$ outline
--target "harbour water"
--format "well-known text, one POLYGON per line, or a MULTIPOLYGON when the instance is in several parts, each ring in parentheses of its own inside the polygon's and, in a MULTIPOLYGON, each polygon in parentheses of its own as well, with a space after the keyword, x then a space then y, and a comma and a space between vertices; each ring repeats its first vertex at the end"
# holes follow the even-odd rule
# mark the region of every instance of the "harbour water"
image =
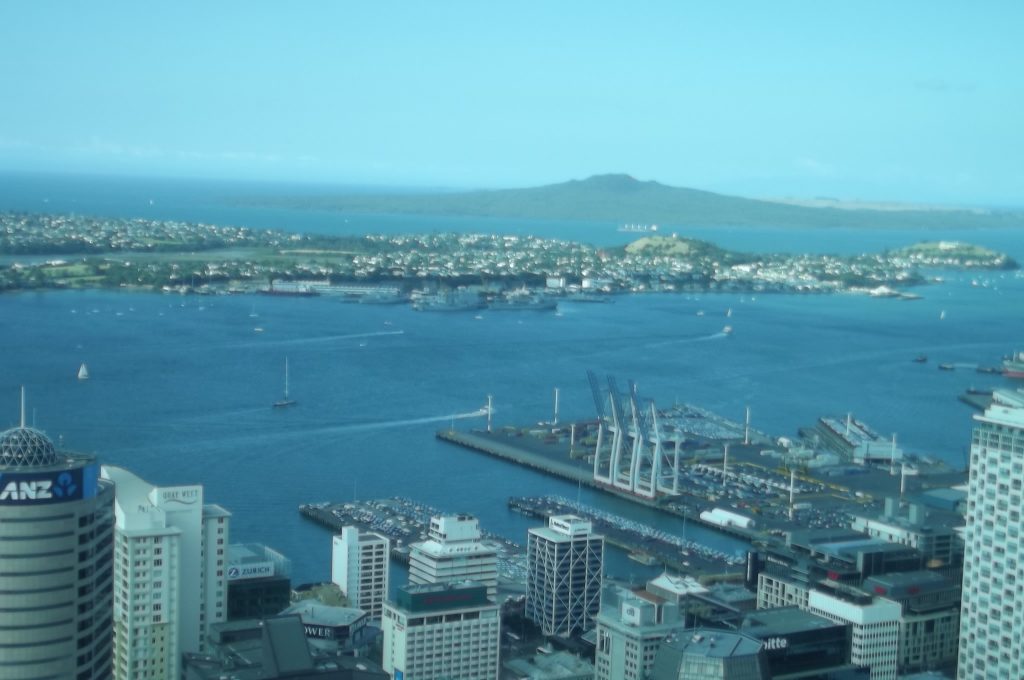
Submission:
MULTIPOLYGON (((921 289, 923 300, 907 301, 850 296, 650 295, 619 298, 614 305, 561 304, 557 313, 422 314, 403 306, 348 305, 326 298, 187 297, 105 291, 0 295, 0 427, 17 423, 17 386, 28 387, 29 419, 70 448, 95 453, 106 463, 126 466, 154 484, 203 483, 207 499, 232 511, 232 540, 263 542, 291 557, 296 583, 329 578, 330 535, 299 517, 300 503, 404 495, 440 508, 477 514, 484 528, 521 542, 534 521, 507 510, 511 495, 562 495, 678 533, 682 522, 584 488, 440 442, 432 436, 438 428, 483 426, 478 413, 488 394, 494 395, 496 425, 521 424, 551 418, 552 387, 560 387, 562 418, 593 416, 586 369, 636 380, 642 393, 667 406, 677 398, 739 420, 750 405, 755 428, 788 437, 821 415, 853 413, 883 434, 896 433, 903 448, 963 467, 973 413, 955 397, 967 387, 1013 386, 1007 379, 966 369, 973 364, 992 365, 1024 344, 1024 279, 1012 273, 945 274, 946 283, 921 289), (282 394, 284 358, 290 365, 291 410, 270 408, 282 394), (962 370, 938 371, 939 361, 963 365, 962 370), (83 361, 89 366, 89 380, 76 379, 83 361), (729 338, 719 332, 726 323, 735 329, 729 338), (918 354, 928 354, 928 364, 913 363, 918 354)), ((788 231, 773 240, 755 229, 726 234, 752 250, 847 250, 851 245, 841 233, 788 231)), ((947 235, 999 248, 1024 261, 1024 234, 965 232, 947 235)), ((739 543, 691 525, 686 535, 733 552, 739 543)), ((607 567, 612 574, 640 574, 646 568, 619 555, 607 567)), ((534 233, 569 238, 580 227, 533 224, 534 233)), ((227 207, 206 221, 239 224, 252 207, 235 214, 227 207)), ((894 239, 893 232, 861 234, 864 244, 894 239)), ((288 228, 303 230, 302 211, 290 211, 288 228)), ((395 218, 407 232, 417 231, 414 218, 395 218)), ((611 226, 600 238, 623 238, 611 226)), ((894 245, 936 236, 920 233, 894 245)))

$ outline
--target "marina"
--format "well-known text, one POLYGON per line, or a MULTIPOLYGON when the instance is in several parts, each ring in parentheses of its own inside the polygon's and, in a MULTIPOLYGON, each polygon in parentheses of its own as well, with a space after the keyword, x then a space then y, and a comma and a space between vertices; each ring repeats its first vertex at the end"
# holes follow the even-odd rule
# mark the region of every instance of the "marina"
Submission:
MULTIPOLYGON (((302 504, 299 509, 302 516, 332 531, 339 532, 344 526, 354 526, 363 531, 372 531, 387 537, 391 543, 391 559, 407 565, 410 558, 410 544, 427 540, 430 518, 447 514, 437 508, 402 497, 339 503, 302 504)), ((499 585, 503 590, 520 591, 526 579, 526 560, 525 549, 519 544, 490 532, 483 531, 483 543, 494 550, 497 557, 499 585)))

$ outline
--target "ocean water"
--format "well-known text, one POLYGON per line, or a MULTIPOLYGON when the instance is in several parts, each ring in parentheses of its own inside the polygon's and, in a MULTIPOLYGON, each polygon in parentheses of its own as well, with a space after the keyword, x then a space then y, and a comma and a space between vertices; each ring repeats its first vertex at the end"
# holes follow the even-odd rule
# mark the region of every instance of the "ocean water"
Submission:
MULTIPOLYGON (((946 283, 922 288, 923 300, 905 301, 848 296, 734 295, 654 295, 623 297, 611 305, 563 304, 557 313, 424 314, 399 306, 352 305, 325 298, 192 297, 111 291, 28 293, 0 296, 0 427, 17 423, 18 385, 27 386, 30 420, 69 448, 94 453, 107 463, 126 466, 154 484, 203 483, 207 499, 232 511, 232 540, 264 542, 292 558, 295 583, 329 578, 330 534, 299 517, 299 503, 404 495, 449 511, 474 512, 486 528, 522 542, 533 521, 506 510, 509 495, 559 493, 681 533, 681 523, 608 496, 440 442, 433 432, 448 426, 482 426, 484 419, 470 417, 493 393, 496 425, 532 423, 551 416, 553 387, 560 387, 562 418, 594 417, 585 370, 636 380, 642 393, 659 403, 692 402, 739 420, 749 405, 755 428, 786 437, 825 414, 853 413, 883 433, 896 433, 903 448, 963 466, 973 413, 955 397, 967 387, 1013 386, 1001 376, 978 374, 967 366, 998 364, 1002 355, 1024 347, 1024 278, 1002 273, 947 274, 946 283), (288 357, 295 409, 275 410, 269 405, 282 395, 284 358, 288 357), (90 381, 75 379, 80 362, 89 363, 90 381), (936 371, 939 361, 964 365, 957 371, 936 371), (930 356, 927 365, 910 361, 921 352, 930 356), (726 323, 735 329, 730 338, 720 332, 726 323)), ((808 250, 842 250, 851 246, 841 234, 782 230, 774 240, 755 229, 731 235, 752 250, 789 242, 808 250)), ((687 536, 732 551, 741 544, 691 524, 687 536)), ((1024 237, 1011 231, 990 235, 1014 256, 1024 261, 1024 237)), ((610 573, 644 575, 645 568, 616 555, 607 563, 610 573)), ((530 224, 546 235, 568 237, 580 225, 530 224)), ((856 235, 864 244, 893 236, 869 231, 856 235)), ((222 206, 233 225, 251 214, 222 206)), ((302 211, 290 211, 292 228, 304 230, 302 211)), ((389 218, 416 232, 412 218, 389 218)), ((947 235, 977 242, 977 232, 947 235)), ((604 238, 623 238, 606 224, 604 238)))

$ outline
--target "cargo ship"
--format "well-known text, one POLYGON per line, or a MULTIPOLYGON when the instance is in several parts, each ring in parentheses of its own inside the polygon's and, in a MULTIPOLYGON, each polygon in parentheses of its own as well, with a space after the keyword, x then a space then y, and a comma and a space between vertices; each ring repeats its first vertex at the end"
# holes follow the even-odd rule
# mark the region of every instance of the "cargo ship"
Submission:
POLYGON ((461 291, 457 292, 418 296, 413 301, 413 309, 425 312, 456 312, 484 309, 485 303, 478 295, 461 291))
POLYGON ((1024 379, 1024 352, 1019 351, 1003 361, 1002 368, 1003 375, 1010 378, 1024 379))
POLYGON ((531 310, 540 311, 557 309, 557 301, 552 298, 540 295, 515 293, 510 293, 505 295, 491 300, 487 305, 490 310, 495 311, 508 311, 531 310))

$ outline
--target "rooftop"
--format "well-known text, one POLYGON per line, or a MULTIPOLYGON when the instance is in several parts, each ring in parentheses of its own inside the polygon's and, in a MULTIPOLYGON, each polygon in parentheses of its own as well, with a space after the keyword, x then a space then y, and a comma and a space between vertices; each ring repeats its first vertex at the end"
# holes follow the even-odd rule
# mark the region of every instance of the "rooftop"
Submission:
POLYGON ((685 656, 699 656, 713 658, 724 658, 748 656, 757 654, 763 646, 761 642, 746 635, 722 630, 708 629, 698 629, 682 634, 675 634, 667 638, 663 644, 680 652, 685 656))
POLYGON ((304 624, 327 626, 344 626, 351 625, 367 615, 362 609, 337 606, 329 606, 314 600, 302 600, 291 605, 283 611, 281 615, 292 614, 299 615, 304 624))
POLYGON ((758 610, 748 613, 741 623, 741 631, 759 638, 783 636, 799 632, 828 629, 841 625, 793 606, 782 608, 758 610))

